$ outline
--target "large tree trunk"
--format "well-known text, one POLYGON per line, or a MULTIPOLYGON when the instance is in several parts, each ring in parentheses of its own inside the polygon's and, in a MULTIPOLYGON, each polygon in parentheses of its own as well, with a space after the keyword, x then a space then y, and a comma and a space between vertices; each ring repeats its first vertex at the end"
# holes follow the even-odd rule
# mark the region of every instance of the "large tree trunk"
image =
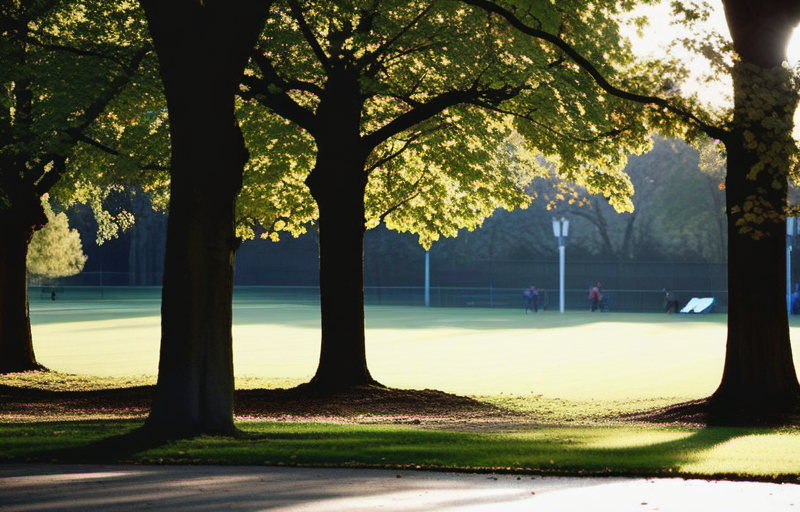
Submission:
POLYGON ((742 60, 734 67, 734 89, 735 99, 733 128, 725 143, 728 154, 726 185, 728 228, 729 307, 726 358, 722 381, 712 400, 717 421, 732 422, 768 420, 771 414, 781 414, 794 409, 800 402, 800 390, 792 358, 785 294, 785 213, 790 162, 791 135, 798 96, 789 72, 781 68, 791 30, 800 18, 800 11, 794 0, 723 0, 736 51, 742 60))
POLYGON ((34 233, 46 224, 46 217, 38 197, 33 197, 24 205, 10 208, 0 216, 0 301, 0 373, 7 373, 42 369, 35 359, 31 333, 27 280, 27 258, 28 248, 34 233))
POLYGON ((370 375, 366 360, 363 271, 365 221, 364 198, 366 179, 363 162, 353 162, 352 155, 345 155, 347 146, 333 144, 333 155, 319 150, 315 169, 307 181, 319 208, 319 258, 321 325, 321 349, 318 369, 310 384, 320 391, 329 392, 360 386, 378 384, 370 375))
POLYGON ((379 384, 369 374, 366 358, 364 306, 364 275, 365 193, 368 177, 365 167, 370 148, 365 147, 360 135, 363 103, 357 74, 344 67, 334 66, 329 72, 327 83, 316 114, 317 122, 314 133, 317 150, 315 167, 305 181, 319 208, 319 263, 321 318, 321 349, 318 370, 309 385, 323 393, 362 386, 379 384))
POLYGON ((737 224, 743 217, 740 211, 758 186, 769 193, 765 198, 776 211, 782 212, 786 202, 786 187, 777 190, 769 185, 772 177, 765 173, 761 174, 762 179, 753 181, 746 176, 754 163, 753 157, 743 149, 744 141, 735 139, 728 146, 728 174, 726 180, 727 209, 729 213, 728 233, 728 333, 725 364, 721 383, 712 400, 716 410, 716 421, 739 421, 787 411, 798 403, 800 392, 792 357, 785 293, 786 280, 785 223, 780 219, 769 219, 755 228, 760 234, 753 231, 741 232, 742 226, 737 224))
POLYGON ((159 57, 169 112, 172 147, 171 190, 162 299, 162 333, 158 380, 154 400, 145 426, 160 435, 180 437, 204 433, 232 433, 236 431, 233 421, 232 303, 234 257, 238 243, 235 233, 235 201, 242 184, 243 169, 248 156, 235 115, 234 100, 247 58, 262 28, 269 3, 252 0, 232 2, 142 0, 159 57))

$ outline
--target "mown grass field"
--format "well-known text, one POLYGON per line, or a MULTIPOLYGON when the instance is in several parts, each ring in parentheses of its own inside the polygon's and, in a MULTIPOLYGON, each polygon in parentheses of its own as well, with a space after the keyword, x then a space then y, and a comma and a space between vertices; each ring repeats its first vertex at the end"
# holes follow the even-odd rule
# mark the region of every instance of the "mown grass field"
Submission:
MULTIPOLYGON (((562 314, 551 311, 525 315, 521 309, 441 308, 379 306, 367 308, 367 348, 369 365, 374 377, 388 386, 407 388, 431 388, 466 395, 533 394, 569 399, 621 400, 660 397, 692 398, 708 395, 718 382, 724 358, 725 322, 724 315, 688 316, 681 315, 569 312, 562 314)), ((32 303, 33 332, 38 360, 49 368, 66 373, 121 377, 157 374, 159 338, 159 304, 156 300, 93 302, 44 301, 32 303)), ((234 364, 237 377, 275 378, 301 382, 313 375, 319 354, 319 312, 317 306, 250 301, 236 302, 234 312, 234 364)))
MULTIPOLYGON (((795 482, 800 474, 800 431, 792 427, 779 429, 733 428, 591 422, 613 410, 623 412, 704 397, 713 392, 722 373, 726 329, 724 315, 697 316, 577 312, 524 314, 522 310, 367 307, 368 360, 374 377, 388 386, 403 388, 430 388, 473 397, 540 416, 548 421, 535 428, 493 432, 444 431, 424 427, 257 422, 241 423, 249 439, 203 438, 125 454, 91 451, 94 441, 133 430, 140 421, 15 423, 0 424, 0 454, 17 460, 48 453, 58 460, 117 460, 176 463, 269 464, 483 468, 578 474, 619 474, 720 476, 795 482)), ((81 302, 33 302, 31 308, 38 361, 58 372, 103 377, 85 379, 87 385, 153 382, 157 367, 159 336, 158 304, 157 300, 81 302)), ((313 374, 318 356, 319 330, 317 306, 249 300, 235 303, 234 352, 238 387, 284 387, 305 381, 313 374)), ((800 323, 792 318, 794 339, 800 340, 800 323)), ((71 377, 66 382, 80 386, 81 379, 71 377)))

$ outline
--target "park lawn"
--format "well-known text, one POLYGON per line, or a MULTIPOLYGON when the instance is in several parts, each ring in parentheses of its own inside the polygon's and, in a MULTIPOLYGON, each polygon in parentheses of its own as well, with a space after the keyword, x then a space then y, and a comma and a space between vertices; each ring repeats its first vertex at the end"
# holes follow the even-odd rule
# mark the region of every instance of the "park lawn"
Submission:
MULTIPOLYGON (((623 423, 605 420, 611 412, 630 412, 708 396, 718 384, 724 359, 725 315, 593 314, 582 312, 523 314, 522 310, 368 306, 367 311, 368 359, 373 376, 390 387, 437 390, 469 396, 533 415, 542 426, 513 431, 477 432, 435 430, 424 426, 245 422, 238 424, 249 436, 242 439, 207 437, 145 449, 107 450, 97 442, 125 434, 140 425, 138 420, 17 423, 0 423, 0 456, 3 460, 124 461, 143 463, 289 464, 521 470, 538 473, 675 475, 797 481, 800 434, 796 429, 712 428, 623 423)), ((158 301, 80 302, 32 303, 33 328, 38 360, 55 371, 48 383, 24 383, 58 389, 152 383, 158 366, 158 301)), ((316 367, 319 347, 318 306, 241 300, 234 306, 234 355, 238 387, 287 387, 308 380, 316 367)), ((793 317, 792 334, 800 341, 800 326, 793 317)))
MULTIPOLYGON (((687 400, 709 395, 718 384, 724 359, 725 315, 605 314, 571 311, 562 314, 551 311, 525 315, 521 309, 449 308, 372 306, 366 308, 368 361, 372 375, 387 386, 410 389, 436 389, 462 395, 539 395, 577 400, 604 399, 645 399, 669 396, 687 400)), ((51 303, 43 301, 30 304, 37 359, 48 368, 64 373, 120 377, 156 376, 160 336, 159 301, 67 301, 51 303)), ((238 380, 269 379, 304 382, 313 376, 319 356, 319 309, 317 305, 271 303, 253 300, 234 303, 234 367, 238 380)))
POLYGON ((718 427, 708 428, 641 425, 611 426, 552 426, 508 432, 481 432, 447 431, 412 426, 274 422, 246 422, 238 424, 246 435, 240 438, 207 436, 150 447, 141 446, 124 436, 140 425, 140 420, 1 423, 0 426, 0 462, 23 462, 175 464, 270 465, 405 468, 514 472, 536 474, 667 476, 763 480, 796 483, 800 480, 800 462, 794 455, 800 451, 800 436, 796 430, 718 427))

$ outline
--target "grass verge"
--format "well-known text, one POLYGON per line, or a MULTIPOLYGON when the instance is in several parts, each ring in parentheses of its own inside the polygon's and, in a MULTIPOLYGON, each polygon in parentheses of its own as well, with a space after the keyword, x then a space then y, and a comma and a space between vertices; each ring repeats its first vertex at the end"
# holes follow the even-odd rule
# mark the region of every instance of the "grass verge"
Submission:
POLYGON ((153 446, 129 436, 141 425, 141 421, 119 420, 115 421, 53 422, 0 424, 0 462, 17 462, 180 464, 267 465, 409 468, 440 470, 518 472, 540 474, 661 476, 800 482, 800 462, 792 455, 800 452, 800 436, 796 431, 755 428, 715 428, 644 426, 552 426, 494 433, 432 430, 413 426, 312 423, 246 422, 239 425, 244 435, 239 438, 205 436, 153 446))

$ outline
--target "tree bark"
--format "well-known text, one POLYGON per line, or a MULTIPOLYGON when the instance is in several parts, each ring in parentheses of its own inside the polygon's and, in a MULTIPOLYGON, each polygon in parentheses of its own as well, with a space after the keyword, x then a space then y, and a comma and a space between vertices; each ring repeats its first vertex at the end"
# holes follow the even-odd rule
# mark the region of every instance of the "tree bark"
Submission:
POLYGON ((746 155, 743 139, 734 139, 728 146, 728 174, 726 180, 727 209, 729 213, 728 232, 728 332, 725 364, 721 384, 712 398, 719 416, 735 418, 776 413, 790 409, 800 401, 800 390, 793 363, 785 295, 786 272, 785 259, 785 222, 768 220, 758 228, 764 236, 740 232, 741 228, 737 223, 742 217, 736 213, 758 185, 770 192, 766 198, 778 211, 782 211, 786 203, 786 186, 778 190, 763 182, 772 178, 766 175, 760 180, 748 180, 748 173, 754 164, 753 155, 746 155))
POLYGON ((162 331, 158 382, 146 428, 167 437, 184 437, 204 433, 236 433, 233 418, 232 305, 234 262, 238 241, 235 235, 235 200, 241 188, 243 171, 248 155, 235 115, 235 94, 249 54, 262 30, 269 2, 243 0, 234 2, 177 0, 142 0, 159 59, 169 112, 172 152, 170 201, 162 298, 162 331))
POLYGON ((318 151, 316 165, 306 182, 319 208, 319 259, 321 326, 321 348, 318 370, 309 384, 324 393, 360 386, 379 385, 371 376, 367 366, 365 336, 364 293, 364 237, 366 229, 364 198, 367 177, 364 158, 351 150, 358 145, 344 143, 334 129, 318 139, 318 151))
POLYGON ((728 222, 728 333, 725 364, 721 383, 711 399, 714 422, 730 422, 769 421, 769 417, 793 411, 800 405, 800 390, 792 358, 785 293, 785 215, 787 203, 791 140, 794 113, 798 103, 798 93, 789 72, 781 68, 789 37, 800 16, 796 2, 783 0, 723 0, 735 48, 740 58, 734 69, 734 120, 731 132, 724 140, 727 152, 726 202, 728 222))
POLYGON ((365 194, 368 177, 366 162, 372 147, 361 138, 361 118, 364 100, 361 94, 358 72, 336 59, 331 59, 327 71, 327 79, 311 129, 317 148, 315 167, 306 179, 306 183, 318 206, 319 213, 318 224, 321 321, 321 347, 318 369, 308 385, 321 392, 329 393, 360 386, 379 385, 371 376, 367 366, 366 355, 364 301, 364 237, 366 229, 365 208, 365 194))
POLYGON ((33 348, 29 310, 27 272, 27 255, 29 245, 35 232, 46 224, 47 220, 38 196, 32 195, 28 202, 20 201, 0 216, 0 273, 0 373, 19 372, 44 368, 37 363, 33 348))

